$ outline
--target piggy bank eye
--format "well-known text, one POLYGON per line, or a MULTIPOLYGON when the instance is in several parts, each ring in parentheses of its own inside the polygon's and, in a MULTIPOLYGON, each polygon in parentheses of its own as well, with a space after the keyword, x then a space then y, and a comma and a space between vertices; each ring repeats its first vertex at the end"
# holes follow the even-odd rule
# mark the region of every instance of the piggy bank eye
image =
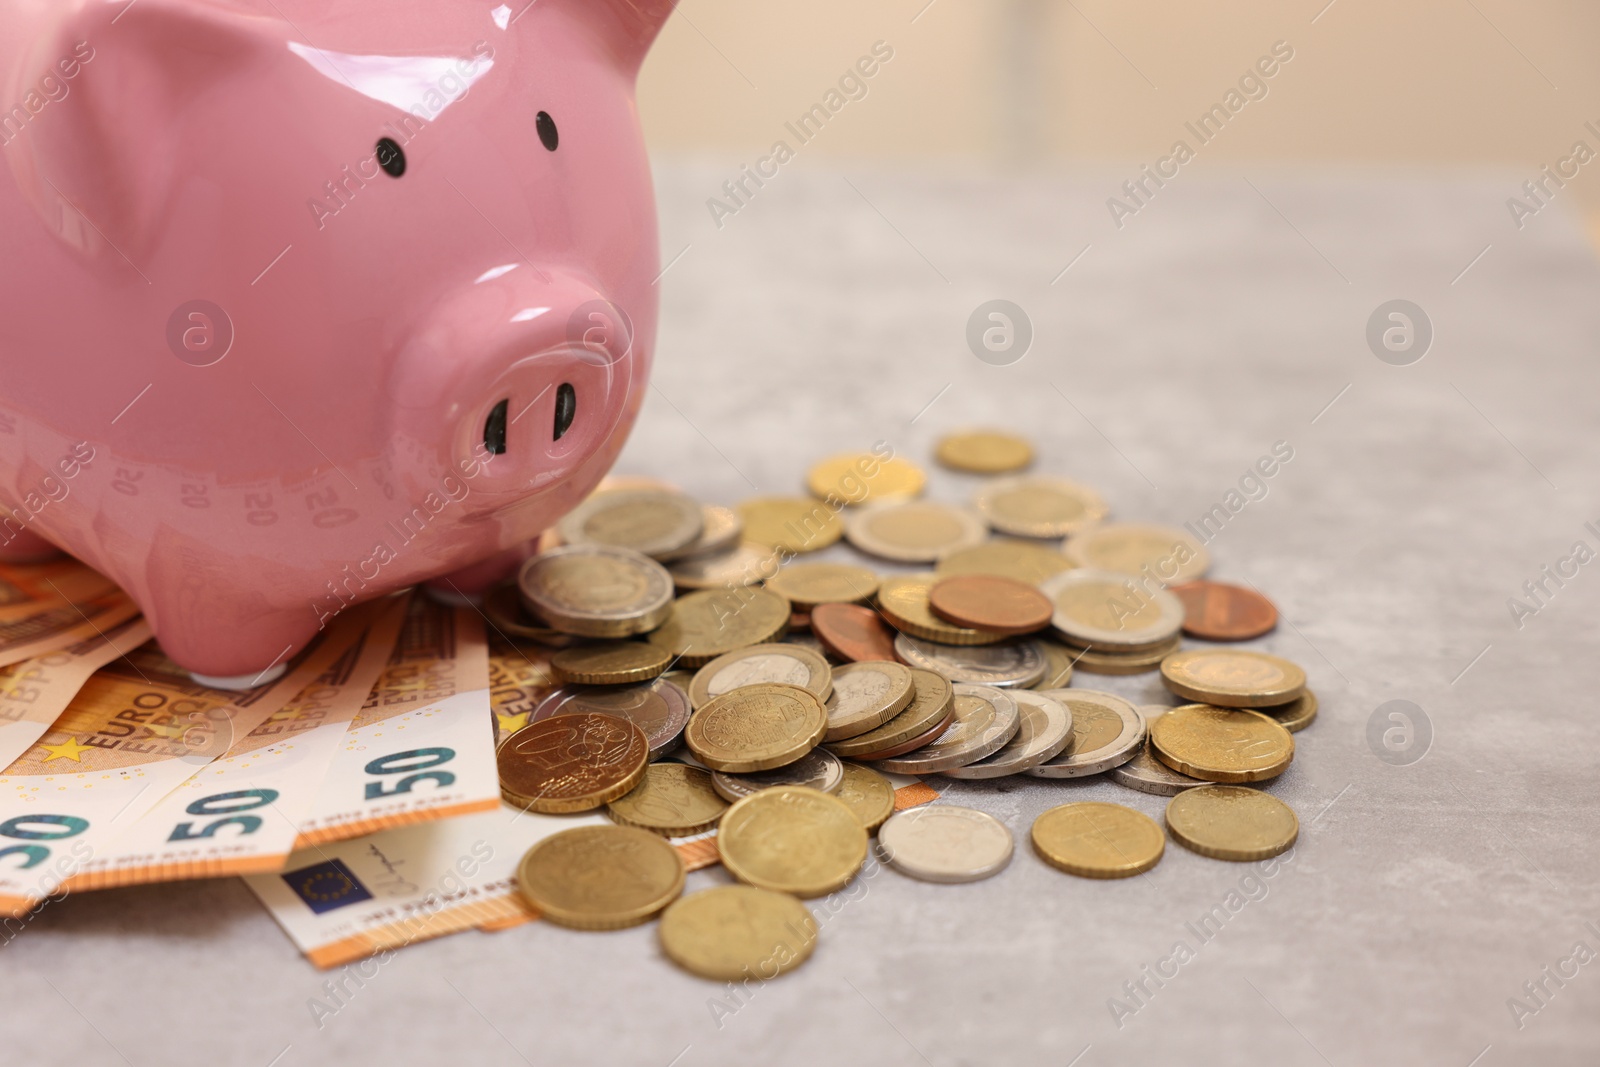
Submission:
POLYGON ((376 159, 381 168, 392 177, 399 178, 406 172, 406 159, 401 147, 392 139, 386 137, 379 140, 376 145, 376 159))
POLYGON ((547 112, 539 111, 536 118, 536 129, 541 142, 546 149, 553 152, 557 149, 559 141, 559 134, 555 122, 547 112))

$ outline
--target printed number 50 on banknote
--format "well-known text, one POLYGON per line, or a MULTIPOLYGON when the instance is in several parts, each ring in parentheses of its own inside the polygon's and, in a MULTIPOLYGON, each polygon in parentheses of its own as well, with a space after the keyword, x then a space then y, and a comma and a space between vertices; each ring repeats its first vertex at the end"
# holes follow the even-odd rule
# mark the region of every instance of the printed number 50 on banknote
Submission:
POLYGON ((414 595, 393 655, 336 755, 310 814, 300 826, 296 849, 350 838, 391 827, 498 808, 500 798, 490 706, 488 652, 483 622, 473 609, 445 607, 422 595, 414 595))

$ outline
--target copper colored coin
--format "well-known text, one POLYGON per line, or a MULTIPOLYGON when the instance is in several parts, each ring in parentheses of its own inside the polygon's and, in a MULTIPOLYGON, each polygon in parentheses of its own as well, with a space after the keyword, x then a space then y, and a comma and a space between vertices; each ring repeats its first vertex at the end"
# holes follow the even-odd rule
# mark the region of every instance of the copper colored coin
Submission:
POLYGON ((1207 580, 1198 580, 1168 587, 1181 600, 1185 611, 1183 631, 1193 636, 1210 640, 1227 641, 1244 640, 1260 636, 1274 629, 1278 618, 1277 609, 1268 599, 1251 589, 1231 584, 1207 580))
POLYGON ((851 662, 870 660, 897 661, 893 648, 893 633, 874 609, 852 604, 829 603, 816 606, 810 614, 811 630, 830 654, 851 662))
POLYGON ((1013 579, 990 575, 958 575, 938 580, 929 591, 929 604, 933 613, 949 622, 962 627, 1012 635, 1033 632, 1049 625, 1054 611, 1052 602, 1038 588, 1013 579))
POLYGON ((889 758, 910 752, 936 741, 956 720, 955 710, 953 704, 950 711, 932 727, 923 733, 893 746, 877 751, 855 754, 851 758, 861 761, 869 761, 889 758))
POLYGON ((809 612, 800 612, 796 611, 791 613, 789 627, 790 632, 810 630, 811 625, 811 617, 809 612))
POLYGON ((650 749, 644 732, 632 722, 611 715, 584 712, 554 716, 534 722, 511 735, 499 746, 496 755, 502 795, 534 811, 544 813, 565 813, 596 809, 630 791, 643 779, 650 749))

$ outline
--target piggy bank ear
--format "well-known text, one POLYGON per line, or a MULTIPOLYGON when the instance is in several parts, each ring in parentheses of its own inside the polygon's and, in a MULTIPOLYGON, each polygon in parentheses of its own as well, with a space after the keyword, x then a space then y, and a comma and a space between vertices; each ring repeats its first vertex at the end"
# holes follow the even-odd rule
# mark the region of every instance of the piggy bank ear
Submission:
POLYGON ((666 20, 674 10, 677 0, 559 0, 559 4, 578 24, 587 26, 598 36, 616 59, 619 67, 633 73, 637 72, 645 56, 666 20))
POLYGON ((39 100, 37 114, 7 147, 7 159, 21 189, 47 227, 70 246, 92 258, 136 259, 149 245, 180 191, 181 168, 204 144, 197 144, 185 120, 216 85, 229 78, 250 77, 252 69, 285 41, 277 22, 204 0, 140 0, 133 4, 93 0, 67 7, 32 47, 22 81, 39 100))

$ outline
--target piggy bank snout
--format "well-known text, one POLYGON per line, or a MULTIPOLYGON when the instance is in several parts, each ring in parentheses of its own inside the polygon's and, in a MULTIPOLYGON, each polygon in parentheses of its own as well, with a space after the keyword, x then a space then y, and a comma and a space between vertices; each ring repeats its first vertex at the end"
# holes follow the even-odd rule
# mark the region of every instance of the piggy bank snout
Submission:
POLYGON ((634 371, 633 328, 627 313, 588 284, 558 276, 532 277, 475 283, 469 291, 444 304, 402 360, 395 399, 414 436, 433 435, 433 446, 443 446, 447 466, 467 480, 485 507, 499 507, 562 482, 609 441, 623 415, 634 371))

